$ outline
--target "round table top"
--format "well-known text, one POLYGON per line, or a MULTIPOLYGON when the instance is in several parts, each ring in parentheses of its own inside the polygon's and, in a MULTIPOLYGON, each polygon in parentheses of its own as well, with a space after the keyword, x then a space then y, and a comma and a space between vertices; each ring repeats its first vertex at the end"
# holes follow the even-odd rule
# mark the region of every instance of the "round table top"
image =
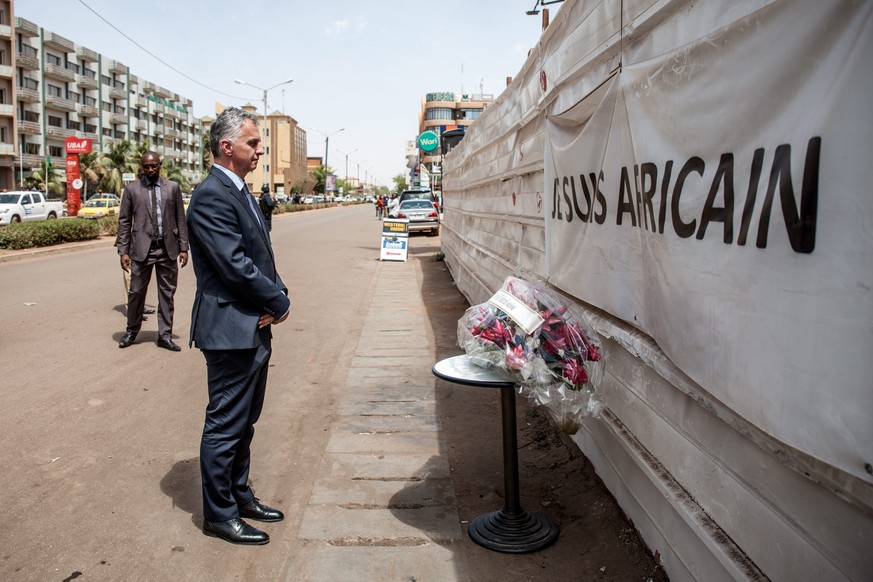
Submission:
POLYGON ((467 355, 465 354, 443 359, 434 365, 432 371, 435 376, 444 380, 458 384, 481 387, 494 388, 511 388, 515 386, 515 381, 504 371, 496 367, 484 368, 474 363, 467 355))

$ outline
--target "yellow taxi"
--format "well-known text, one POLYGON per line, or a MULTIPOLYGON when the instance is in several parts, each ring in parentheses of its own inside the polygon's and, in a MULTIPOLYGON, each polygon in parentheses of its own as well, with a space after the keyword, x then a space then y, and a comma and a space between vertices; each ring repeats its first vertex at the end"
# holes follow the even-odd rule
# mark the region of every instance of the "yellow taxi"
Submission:
POLYGON ((87 201, 83 207, 79 211, 77 216, 81 218, 89 218, 96 219, 108 216, 112 216, 117 214, 120 208, 120 201, 116 198, 104 198, 93 198, 87 201))

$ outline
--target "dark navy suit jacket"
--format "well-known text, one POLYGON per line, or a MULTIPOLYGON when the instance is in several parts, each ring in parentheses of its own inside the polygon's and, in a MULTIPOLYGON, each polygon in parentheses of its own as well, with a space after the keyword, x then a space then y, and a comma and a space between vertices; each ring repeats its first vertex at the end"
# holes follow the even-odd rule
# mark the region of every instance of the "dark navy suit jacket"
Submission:
MULTIPOLYGON (((194 191, 187 213, 188 236, 197 283, 192 315, 189 345, 193 342, 200 350, 230 350, 254 348, 264 343, 262 333, 270 337, 269 327, 258 332, 258 320, 264 312, 278 319, 288 312, 290 305, 286 287, 277 272, 269 236, 262 224, 263 219, 254 215, 245 194, 236 188, 229 176, 212 167, 207 177, 194 191)), ((259 212, 257 201, 253 200, 255 212, 259 212)))

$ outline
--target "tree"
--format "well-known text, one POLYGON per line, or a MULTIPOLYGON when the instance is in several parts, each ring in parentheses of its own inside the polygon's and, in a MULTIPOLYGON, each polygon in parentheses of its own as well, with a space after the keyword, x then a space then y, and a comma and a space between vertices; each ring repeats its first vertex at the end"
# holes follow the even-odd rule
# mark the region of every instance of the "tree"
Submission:
POLYGON ((394 185, 394 193, 399 195, 402 191, 406 189, 407 185, 407 181, 405 175, 399 174, 392 178, 394 185))
POLYGON ((131 160, 135 151, 133 144, 126 139, 107 143, 107 151, 101 154, 98 162, 100 179, 98 186, 99 191, 114 193, 120 196, 124 188, 123 173, 135 173, 138 169, 138 160, 131 160))
POLYGON ((182 169, 173 161, 169 161, 162 163, 161 174, 164 178, 174 181, 179 184, 181 190, 187 193, 191 191, 191 184, 187 177, 183 176, 182 169))
POLYGON ((46 193, 46 198, 54 197, 65 197, 65 184, 61 181, 60 177, 54 170, 50 158, 46 158, 45 162, 40 166, 31 169, 30 175, 23 180, 24 187, 28 189, 36 189, 46 193))
POLYGON ((332 169, 328 167, 327 168, 322 164, 311 171, 310 173, 315 181, 315 185, 313 191, 317 193, 325 194, 325 176, 334 173, 332 169))

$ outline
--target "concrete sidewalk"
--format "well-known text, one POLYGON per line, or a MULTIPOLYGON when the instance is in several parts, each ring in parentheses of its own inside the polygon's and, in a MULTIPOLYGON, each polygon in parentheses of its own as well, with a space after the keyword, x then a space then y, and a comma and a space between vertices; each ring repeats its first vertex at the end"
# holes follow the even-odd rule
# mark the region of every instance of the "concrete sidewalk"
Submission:
POLYGON ((467 538, 462 531, 435 400, 435 379, 430 372, 433 362, 431 338, 421 332, 428 329, 421 291, 419 261, 411 260, 405 263, 380 263, 369 309, 344 385, 335 387, 338 413, 316 477, 316 483, 303 517, 298 537, 307 542, 307 552, 287 574, 287 580, 306 581, 380 580, 457 581, 455 555, 449 546, 467 538))

